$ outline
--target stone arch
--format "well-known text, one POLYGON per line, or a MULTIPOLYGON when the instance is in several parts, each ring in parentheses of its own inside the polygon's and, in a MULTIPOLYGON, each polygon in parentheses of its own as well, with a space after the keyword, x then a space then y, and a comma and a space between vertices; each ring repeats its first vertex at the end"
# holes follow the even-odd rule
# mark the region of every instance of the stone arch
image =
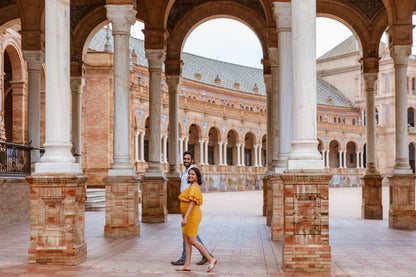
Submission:
POLYGON ((331 140, 328 147, 329 149, 329 157, 328 166, 331 168, 339 168, 340 166, 340 157, 339 152, 341 149, 341 144, 338 140, 334 139, 332 140, 331 140))
POLYGON ((211 126, 208 130, 208 164, 212 165, 215 164, 220 164, 219 151, 224 151, 220 147, 218 143, 219 142, 221 141, 221 133, 220 129, 215 126, 211 126))
POLYGON ((25 144, 26 140, 27 120, 26 110, 27 96, 26 88, 27 84, 27 78, 25 68, 26 67, 19 43, 20 43, 20 36, 19 38, 7 36, 4 43, 3 61, 4 75, 3 83, 4 87, 4 91, 2 97, 4 100, 4 120, 6 137, 6 141, 18 144, 25 144))
POLYGON ((409 164, 411 168, 413 173, 415 173, 415 143, 411 142, 410 142, 408 147, 409 155, 409 164))
POLYGON ((255 164, 255 155, 256 157, 255 151, 255 147, 257 140, 256 136, 253 132, 249 131, 250 132, 246 132, 244 136, 244 158, 243 156, 244 161, 244 165, 249 166, 254 166, 255 164))
POLYGON ((357 143, 353 141, 349 141, 346 145, 346 167, 349 168, 357 168, 358 161, 357 160, 357 153, 358 145, 357 143))
POLYGON ((357 39, 359 43, 362 57, 378 57, 378 48, 382 34, 387 29, 387 15, 385 10, 381 10, 370 23, 369 19, 357 10, 347 3, 331 1, 332 0, 322 0, 317 2, 317 16, 327 17, 338 21, 342 23, 350 29, 357 39))
POLYGON ((407 110, 408 116, 408 127, 415 127, 415 107, 414 109, 411 105, 407 110))
POLYGON ((251 130, 246 130, 243 134, 242 138, 243 137, 244 138, 243 143, 245 143, 245 139, 246 139, 248 134, 254 135, 253 136, 253 144, 257 144, 257 139, 258 139, 255 133, 256 132, 254 132, 251 130))
POLYGON ((191 126, 194 125, 196 126, 198 130, 200 140, 202 138, 204 134, 203 133, 203 128, 201 124, 200 123, 200 122, 194 120, 189 122, 188 123, 186 127, 186 132, 184 133, 188 134, 190 131, 191 126))
POLYGON ((205 162, 201 160, 201 145, 200 141, 202 137, 202 130, 203 130, 201 126, 195 122, 193 123, 189 123, 188 134, 189 139, 188 141, 188 145, 187 147, 188 151, 192 152, 194 156, 195 163, 199 163, 200 164, 205 162))
POLYGON ((187 37, 195 27, 211 19, 223 17, 235 19, 245 24, 252 29, 259 39, 262 46, 264 59, 267 59, 267 41, 268 43, 267 24, 265 19, 254 10, 242 4, 229 1, 220 1, 216 2, 209 2, 198 5, 191 9, 179 19, 170 31, 170 40, 168 41, 167 56, 166 60, 180 60, 182 49, 187 37))
POLYGON ((237 165, 238 163, 237 159, 238 155, 237 153, 238 149, 237 145, 239 142, 239 137, 238 132, 234 129, 230 129, 226 132, 227 152, 227 164, 230 165, 237 165))

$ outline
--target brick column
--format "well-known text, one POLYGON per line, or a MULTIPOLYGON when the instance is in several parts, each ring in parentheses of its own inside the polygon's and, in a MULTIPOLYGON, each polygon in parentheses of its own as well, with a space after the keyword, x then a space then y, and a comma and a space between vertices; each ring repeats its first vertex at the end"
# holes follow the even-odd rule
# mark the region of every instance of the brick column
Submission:
POLYGON ((85 212, 86 184, 88 177, 84 176, 54 174, 43 176, 35 174, 26 178, 30 185, 31 213, 31 221, 30 244, 28 260, 29 264, 44 264, 75 265, 85 261, 87 257, 87 247, 85 241, 85 212))
POLYGON ((378 175, 366 175, 361 178, 363 184, 362 187, 362 198, 361 217, 364 219, 383 219, 382 196, 382 176, 378 175))
POLYGON ((266 222, 267 226, 271 226, 273 213, 273 185, 275 180, 273 177, 275 176, 273 175, 272 174, 267 183, 266 200, 266 222))
POLYGON ((410 230, 416 230, 416 222, 415 199, 415 175, 400 175, 398 176, 389 176, 390 197, 389 220, 389 228, 397 229, 410 230))
POLYGON ((267 189, 269 181, 270 181, 271 175, 265 175, 262 180, 263 182, 263 212, 263 216, 267 216, 267 189))
POLYGON ((104 229, 104 233, 105 237, 132 237, 140 235, 140 229, 138 211, 139 200, 138 193, 138 179, 130 176, 110 176, 105 178, 104 177, 105 187, 106 209, 105 217, 106 215, 106 223, 104 229))
POLYGON ((25 92, 26 88, 25 82, 21 81, 11 81, 12 94, 13 108, 12 113, 13 123, 12 138, 12 142, 18 144, 26 144, 26 131, 27 126, 26 103, 25 97, 26 98, 25 92))
POLYGON ((285 272, 312 273, 330 274, 331 270, 331 248, 329 244, 328 185, 332 176, 321 172, 313 171, 309 172, 299 171, 287 171, 281 175, 284 185, 284 195, 285 199, 284 203, 284 229, 285 235, 283 251, 283 266, 285 272))
POLYGON ((270 180, 270 184, 272 187, 271 193, 272 195, 272 201, 271 230, 271 239, 276 240, 283 241, 284 237, 284 205, 285 201, 283 180, 281 179, 280 175, 276 176, 272 176, 270 180))
POLYGON ((179 214, 181 213, 180 208, 180 201, 178 198, 180 191, 181 179, 179 178, 169 178, 167 182, 167 212, 170 214, 179 214))
POLYGON ((167 222, 167 185, 165 179, 157 178, 145 178, 142 183, 142 222, 153 223, 167 222))

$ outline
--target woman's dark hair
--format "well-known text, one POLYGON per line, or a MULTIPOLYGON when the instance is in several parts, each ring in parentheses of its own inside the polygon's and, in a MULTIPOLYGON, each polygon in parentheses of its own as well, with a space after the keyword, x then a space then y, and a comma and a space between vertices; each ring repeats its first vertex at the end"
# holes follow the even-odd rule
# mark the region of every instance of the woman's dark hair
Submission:
MULTIPOLYGON (((189 171, 192 171, 190 170, 194 171, 197 177, 197 178, 196 182, 200 185, 202 185, 203 181, 202 183, 202 175, 199 169, 195 167, 193 167, 189 169, 188 173, 189 175, 189 171)), ((189 180, 188 181, 189 183, 189 180)))

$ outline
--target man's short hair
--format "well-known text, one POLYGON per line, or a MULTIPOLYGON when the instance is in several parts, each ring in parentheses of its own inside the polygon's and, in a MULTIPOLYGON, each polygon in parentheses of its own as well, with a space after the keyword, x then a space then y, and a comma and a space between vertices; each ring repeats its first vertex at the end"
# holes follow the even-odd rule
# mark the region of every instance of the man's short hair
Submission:
POLYGON ((188 151, 186 151, 183 153, 183 157, 186 155, 190 155, 192 160, 194 159, 192 152, 188 151))

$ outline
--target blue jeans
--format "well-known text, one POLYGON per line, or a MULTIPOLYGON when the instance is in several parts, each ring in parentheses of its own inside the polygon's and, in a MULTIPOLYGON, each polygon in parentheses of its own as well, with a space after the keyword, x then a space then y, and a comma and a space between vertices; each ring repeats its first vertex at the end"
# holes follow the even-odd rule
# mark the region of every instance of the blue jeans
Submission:
MULTIPOLYGON (((185 243, 183 241, 183 250, 181 258, 181 260, 185 261, 186 259, 185 243)), ((200 235, 197 235, 197 239, 205 248, 205 246, 199 236, 200 235)), ((202 256, 203 257, 205 256, 200 252, 200 253, 202 256)))

